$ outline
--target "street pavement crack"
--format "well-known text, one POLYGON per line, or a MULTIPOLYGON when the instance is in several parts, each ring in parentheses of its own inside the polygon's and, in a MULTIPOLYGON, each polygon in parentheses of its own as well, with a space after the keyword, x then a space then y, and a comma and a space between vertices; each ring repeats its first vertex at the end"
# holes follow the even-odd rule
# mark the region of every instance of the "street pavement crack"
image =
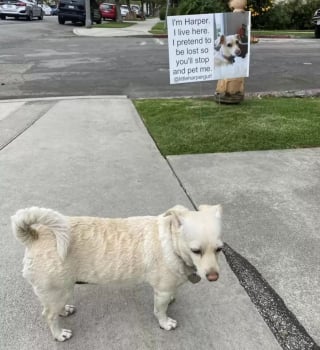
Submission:
POLYGON ((256 307, 266 323, 283 349, 298 350, 319 350, 320 348, 311 337, 297 319, 295 315, 288 309, 284 302, 253 265, 238 253, 233 250, 229 245, 225 243, 223 250, 229 265, 248 295, 251 300, 256 307))

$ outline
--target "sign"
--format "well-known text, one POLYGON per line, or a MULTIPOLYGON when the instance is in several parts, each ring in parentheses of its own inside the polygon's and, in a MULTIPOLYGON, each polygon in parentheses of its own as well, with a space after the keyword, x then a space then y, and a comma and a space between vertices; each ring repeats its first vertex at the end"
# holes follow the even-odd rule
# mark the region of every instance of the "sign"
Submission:
POLYGON ((242 13, 227 13, 203 14, 184 16, 167 16, 168 32, 169 62, 170 74, 170 84, 186 83, 204 81, 232 78, 245 77, 249 75, 250 28, 250 12, 242 13))

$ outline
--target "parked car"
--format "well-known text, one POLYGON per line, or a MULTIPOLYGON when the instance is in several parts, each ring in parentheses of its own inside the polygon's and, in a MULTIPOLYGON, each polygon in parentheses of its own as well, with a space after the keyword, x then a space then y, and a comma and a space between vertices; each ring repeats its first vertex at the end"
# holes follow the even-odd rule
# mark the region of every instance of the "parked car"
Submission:
POLYGON ((50 6, 45 4, 42 4, 41 7, 43 10, 44 11, 44 15, 50 16, 52 12, 52 10, 50 6))
MULTIPOLYGON (((144 13, 143 12, 140 7, 141 6, 135 5, 130 5, 131 9, 136 15, 137 18, 140 18, 145 19, 144 13)), ((121 5, 120 8, 122 17, 126 17, 126 16, 128 13, 129 12, 128 7, 127 5, 121 5)))
POLYGON ((126 15, 127 15, 129 11, 127 5, 121 5, 120 7, 121 15, 122 17, 126 17, 126 15))
MULTIPOLYGON (((85 24, 86 17, 85 4, 85 0, 60 0, 58 6, 58 20, 59 24, 65 24, 66 21, 70 21, 73 23, 81 22, 79 23, 85 24)), ((96 23, 100 25, 102 18, 99 9, 98 3, 94 0, 90 0, 91 20, 96 23)))
POLYGON ((320 9, 317 9, 315 12, 313 17, 312 20, 315 25, 315 36, 316 38, 320 38, 320 9))
POLYGON ((8 17, 21 18, 25 18, 30 21, 35 17, 42 21, 44 14, 43 10, 35 1, 31 0, 1 0, 0 5, 0 19, 4 20, 8 17))
POLYGON ((142 10, 140 6, 136 5, 131 5, 131 9, 135 12, 137 18, 140 18, 144 20, 145 18, 144 12, 142 10))
POLYGON ((51 15, 53 16, 58 15, 58 7, 56 5, 52 5, 50 6, 51 8, 51 15))
POLYGON ((101 15, 101 16, 105 21, 105 19, 116 20, 117 16, 115 15, 117 14, 116 10, 116 6, 115 4, 105 3, 101 3, 99 7, 101 15))

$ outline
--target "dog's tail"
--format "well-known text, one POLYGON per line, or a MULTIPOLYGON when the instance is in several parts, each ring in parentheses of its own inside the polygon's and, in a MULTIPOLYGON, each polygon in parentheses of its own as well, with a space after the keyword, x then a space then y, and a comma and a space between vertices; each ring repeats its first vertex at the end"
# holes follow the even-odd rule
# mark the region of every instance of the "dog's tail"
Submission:
POLYGON ((40 225, 46 226, 48 228, 53 232, 56 238, 58 255, 63 259, 66 257, 70 239, 68 223, 66 217, 59 213, 50 209, 33 207, 19 210, 15 215, 11 217, 12 228, 14 234, 17 239, 27 246, 38 239, 38 229, 40 225))

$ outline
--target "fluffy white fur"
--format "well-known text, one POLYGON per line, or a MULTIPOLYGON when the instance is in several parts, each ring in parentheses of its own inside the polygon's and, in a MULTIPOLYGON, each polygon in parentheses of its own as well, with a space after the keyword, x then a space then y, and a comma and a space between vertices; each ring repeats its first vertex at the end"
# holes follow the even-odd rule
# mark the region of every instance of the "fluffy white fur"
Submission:
POLYGON ((68 217, 49 209, 35 207, 19 210, 12 218, 13 233, 26 247, 24 262, 23 275, 32 285, 44 308, 43 312, 54 338, 60 341, 68 340, 72 335, 71 330, 60 328, 59 316, 68 316, 75 311, 74 306, 68 304, 76 282, 97 283, 104 284, 115 281, 146 281, 154 288, 154 313, 161 327, 167 330, 175 329, 178 323, 167 316, 167 309, 175 294, 177 288, 196 272, 202 278, 214 281, 219 277, 218 255, 223 245, 220 236, 221 206, 199 206, 199 211, 191 211, 182 206, 177 206, 158 216, 135 217, 116 219, 88 217, 68 217))

